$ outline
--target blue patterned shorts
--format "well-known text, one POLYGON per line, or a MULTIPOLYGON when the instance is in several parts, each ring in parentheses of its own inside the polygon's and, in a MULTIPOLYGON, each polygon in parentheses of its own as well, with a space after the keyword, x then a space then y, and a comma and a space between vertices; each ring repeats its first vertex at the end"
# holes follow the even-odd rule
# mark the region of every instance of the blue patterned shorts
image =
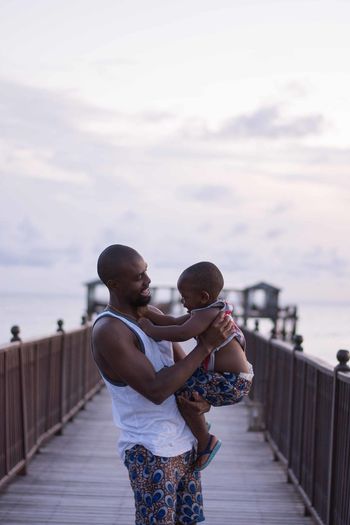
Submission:
POLYGON ((163 457, 154 455, 142 445, 136 445, 125 452, 125 465, 128 469, 130 481, 134 493, 136 510, 135 519, 135 525, 177 525, 194 524, 204 520, 200 473, 193 470, 193 464, 195 460, 195 451, 190 451, 175 457, 163 457))
POLYGON ((244 396, 249 394, 252 382, 235 374, 227 372, 222 372, 206 371, 201 365, 194 373, 176 393, 178 395, 185 392, 190 394, 194 391, 198 392, 205 399, 213 406, 222 406, 235 404, 242 400, 244 396))

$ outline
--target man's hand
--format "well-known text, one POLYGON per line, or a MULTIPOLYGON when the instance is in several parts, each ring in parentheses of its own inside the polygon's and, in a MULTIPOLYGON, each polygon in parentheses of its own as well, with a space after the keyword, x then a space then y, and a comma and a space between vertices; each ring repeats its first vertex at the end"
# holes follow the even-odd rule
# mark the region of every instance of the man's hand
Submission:
POLYGON ((213 349, 219 346, 237 329, 237 326, 230 316, 226 316, 224 312, 220 312, 208 328, 199 337, 199 341, 204 345, 213 348, 213 349))
POLYGON ((193 392, 191 396, 189 392, 185 392, 178 396, 177 397, 177 402, 181 408, 181 412, 187 413, 189 416, 194 414, 201 415, 210 410, 211 406, 198 392, 193 392))

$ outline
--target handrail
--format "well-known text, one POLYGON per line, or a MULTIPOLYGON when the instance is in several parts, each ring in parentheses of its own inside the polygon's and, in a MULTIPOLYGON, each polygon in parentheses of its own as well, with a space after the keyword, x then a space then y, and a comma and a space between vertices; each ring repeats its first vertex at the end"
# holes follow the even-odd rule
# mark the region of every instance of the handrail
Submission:
POLYGON ((63 428, 96 392, 101 388, 103 383, 91 355, 90 345, 91 325, 87 325, 71 332, 61 332, 52 336, 26 342, 15 342, 0 348, 0 489, 17 474, 25 474, 30 460, 42 444, 54 434, 62 433, 63 428))
POLYGON ((252 409, 259 412, 260 430, 264 430, 265 436, 273 450, 275 458, 281 461, 286 471, 287 481, 294 483, 303 500, 307 514, 311 514, 316 522, 321 525, 348 525, 350 520, 350 369, 347 364, 350 353, 342 349, 337 355, 340 364, 333 369, 328 363, 303 353, 301 345, 302 338, 294 348, 274 339, 268 339, 260 334, 243 329, 247 340, 247 354, 255 370, 254 384, 249 397, 252 409))
MULTIPOLYGON (((303 353, 300 338, 294 347, 278 340, 266 338, 257 331, 251 331, 243 328, 247 342, 247 354, 254 367, 255 376, 250 396, 250 403, 254 410, 260 409, 260 424, 273 450, 276 459, 280 459, 285 469, 287 481, 294 483, 304 502, 306 511, 321 525, 348 525, 350 520, 350 369, 347 364, 349 353, 345 351, 338 352, 339 365, 335 369, 323 361, 303 353)), ((43 442, 54 434, 61 433, 65 425, 103 385, 90 350, 91 325, 86 325, 80 329, 26 342, 16 342, 0 348, 0 488, 16 475, 25 473, 28 463, 43 442)))

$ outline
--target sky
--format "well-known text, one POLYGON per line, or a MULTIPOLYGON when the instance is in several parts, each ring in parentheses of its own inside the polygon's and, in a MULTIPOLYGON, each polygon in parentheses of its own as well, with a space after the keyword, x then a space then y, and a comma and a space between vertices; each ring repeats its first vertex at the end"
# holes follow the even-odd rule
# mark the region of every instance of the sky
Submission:
POLYGON ((350 2, 339 0, 176 0, 0 0, 0 292, 40 292, 79 293, 84 282, 96 278, 96 259, 108 244, 120 243, 134 247, 146 259, 153 284, 174 284, 184 267, 204 259, 216 263, 224 274, 226 286, 240 288, 263 280, 282 289, 285 300, 349 301, 350 295, 350 106, 349 33, 350 2))

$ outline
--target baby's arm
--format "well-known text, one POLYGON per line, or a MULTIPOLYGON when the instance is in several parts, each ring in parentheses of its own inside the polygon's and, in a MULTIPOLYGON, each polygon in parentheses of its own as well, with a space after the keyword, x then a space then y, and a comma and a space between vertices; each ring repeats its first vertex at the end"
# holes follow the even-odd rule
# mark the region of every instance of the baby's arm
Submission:
POLYGON ((157 326, 150 321, 149 319, 143 318, 139 320, 139 325, 146 334, 156 340, 167 340, 175 342, 185 341, 200 334, 207 329, 218 313, 218 308, 211 308, 209 309, 193 312, 191 316, 183 316, 188 318, 180 325, 157 326))
POLYGON ((164 326, 181 325, 190 318, 190 314, 186 314, 182 316, 176 317, 164 314, 159 310, 151 305, 150 306, 139 308, 138 311, 139 315, 148 319, 155 325, 164 326))

